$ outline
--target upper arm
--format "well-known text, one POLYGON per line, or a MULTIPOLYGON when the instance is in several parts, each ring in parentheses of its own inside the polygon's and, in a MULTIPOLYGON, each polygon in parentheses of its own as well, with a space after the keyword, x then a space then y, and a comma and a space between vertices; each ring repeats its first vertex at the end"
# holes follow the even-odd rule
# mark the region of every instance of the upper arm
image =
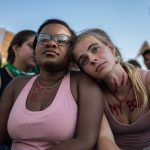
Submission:
POLYGON ((101 125, 99 135, 99 139, 102 137, 106 138, 115 143, 114 137, 111 129, 106 117, 105 114, 103 116, 101 125))
POLYGON ((98 150, 120 150, 120 148, 116 145, 113 134, 108 122, 106 117, 105 114, 103 116, 101 125, 99 134, 98 145, 98 150))
POLYGON ((12 85, 15 85, 11 83, 9 84, 8 85, 3 92, 3 93, 0 100, 0 144, 2 144, 2 143, 5 139, 7 135, 7 123, 10 111, 13 105, 13 92, 14 86, 12 85))
POLYGON ((83 76, 85 75, 81 76, 79 83, 78 92, 79 90, 78 103, 78 116, 76 132, 76 137, 82 141, 85 145, 89 146, 93 146, 96 142, 98 137, 99 129, 103 113, 104 108, 103 95, 97 83, 93 80, 87 76, 83 76))

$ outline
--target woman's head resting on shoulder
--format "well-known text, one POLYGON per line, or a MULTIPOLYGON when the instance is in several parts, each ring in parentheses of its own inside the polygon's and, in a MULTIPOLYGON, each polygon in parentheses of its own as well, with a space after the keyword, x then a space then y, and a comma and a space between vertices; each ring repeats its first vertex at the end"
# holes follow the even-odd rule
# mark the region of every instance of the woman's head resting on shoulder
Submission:
POLYGON ((50 20, 46 20, 39 28, 34 43, 35 52, 35 56, 37 63, 40 67, 42 66, 48 71, 56 71, 67 70, 70 62, 70 55, 72 44, 72 42, 75 37, 75 32, 71 29, 67 23, 62 20, 56 19, 48 19, 50 20))
POLYGON ((121 69, 123 73, 123 69, 124 70, 130 79, 132 85, 135 93, 137 102, 142 106, 142 104, 144 109, 147 104, 148 100, 147 93, 146 89, 142 81, 142 79, 140 75, 134 66, 127 63, 123 61, 119 51, 117 47, 115 46, 106 32, 100 29, 90 29, 85 31, 78 35, 74 42, 73 50, 72 51, 72 55, 73 59, 80 68, 85 72, 96 79, 100 81, 104 81, 109 80, 110 75, 113 70, 116 75, 122 74, 121 73, 121 69))
POLYGON ((79 65, 81 69, 90 75, 97 79, 100 79, 107 75, 115 66, 121 59, 121 56, 117 48, 113 43, 107 34, 103 30, 99 29, 89 29, 79 34, 74 42, 74 47, 72 52, 74 61, 79 65))

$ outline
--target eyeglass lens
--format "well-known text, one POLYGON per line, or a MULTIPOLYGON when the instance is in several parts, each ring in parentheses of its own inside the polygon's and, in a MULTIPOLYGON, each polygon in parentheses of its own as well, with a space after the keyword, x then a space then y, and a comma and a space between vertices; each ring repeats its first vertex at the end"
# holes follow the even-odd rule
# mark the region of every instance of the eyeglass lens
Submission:
POLYGON ((60 34, 53 35, 47 34, 40 33, 42 34, 38 34, 38 43, 41 44, 47 44, 50 40, 54 40, 54 41, 58 43, 56 44, 62 45, 66 44, 70 41, 70 37, 66 35, 60 34))

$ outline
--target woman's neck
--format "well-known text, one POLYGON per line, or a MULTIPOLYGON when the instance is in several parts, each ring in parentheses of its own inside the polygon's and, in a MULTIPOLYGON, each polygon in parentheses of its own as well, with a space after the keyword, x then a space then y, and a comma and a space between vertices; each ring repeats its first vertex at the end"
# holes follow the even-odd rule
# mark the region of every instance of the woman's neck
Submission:
POLYGON ((52 82, 57 81, 63 78, 64 76, 67 72, 66 71, 62 71, 58 72, 59 71, 55 72, 52 72, 48 71, 50 72, 40 69, 40 76, 39 74, 40 79, 46 82, 52 82))
POLYGON ((107 79, 104 79, 104 81, 106 85, 109 89, 111 92, 116 92, 116 93, 120 91, 121 90, 123 90, 126 85, 127 85, 129 80, 128 81, 128 76, 124 69, 122 67, 118 67, 118 69, 117 69, 113 72, 109 74, 110 75, 105 78, 107 79))
POLYGON ((34 67, 29 67, 24 65, 24 64, 14 62, 13 65, 19 70, 24 72, 28 72, 32 70, 31 69, 34 67))

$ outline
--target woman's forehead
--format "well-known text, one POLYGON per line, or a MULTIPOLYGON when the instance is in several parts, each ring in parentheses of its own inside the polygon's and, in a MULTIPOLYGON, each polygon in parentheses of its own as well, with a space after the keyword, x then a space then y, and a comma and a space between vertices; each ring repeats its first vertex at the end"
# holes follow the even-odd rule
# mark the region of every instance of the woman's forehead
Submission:
POLYGON ((79 47, 83 48, 84 47, 85 48, 94 43, 100 43, 100 41, 99 41, 95 38, 91 36, 86 36, 88 37, 83 37, 77 41, 76 46, 76 47, 80 48, 79 47))
POLYGON ((99 42, 95 37, 91 36, 87 36, 85 37, 81 37, 83 38, 79 39, 78 44, 81 45, 86 45, 87 46, 94 43, 99 43, 99 42))
POLYGON ((41 31, 42 33, 46 32, 44 33, 57 34, 64 34, 70 36, 71 36, 71 34, 67 27, 63 26, 65 25, 57 24, 47 24, 46 27, 45 25, 41 31))
POLYGON ((97 43, 96 39, 91 37, 84 37, 80 39, 79 38, 79 42, 78 40, 74 48, 74 54, 78 57, 83 54, 86 53, 89 46, 94 43, 97 43))
POLYGON ((81 37, 83 38, 79 39, 79 43, 80 41, 85 42, 98 42, 98 41, 95 37, 91 36, 84 36, 86 37, 81 37))

